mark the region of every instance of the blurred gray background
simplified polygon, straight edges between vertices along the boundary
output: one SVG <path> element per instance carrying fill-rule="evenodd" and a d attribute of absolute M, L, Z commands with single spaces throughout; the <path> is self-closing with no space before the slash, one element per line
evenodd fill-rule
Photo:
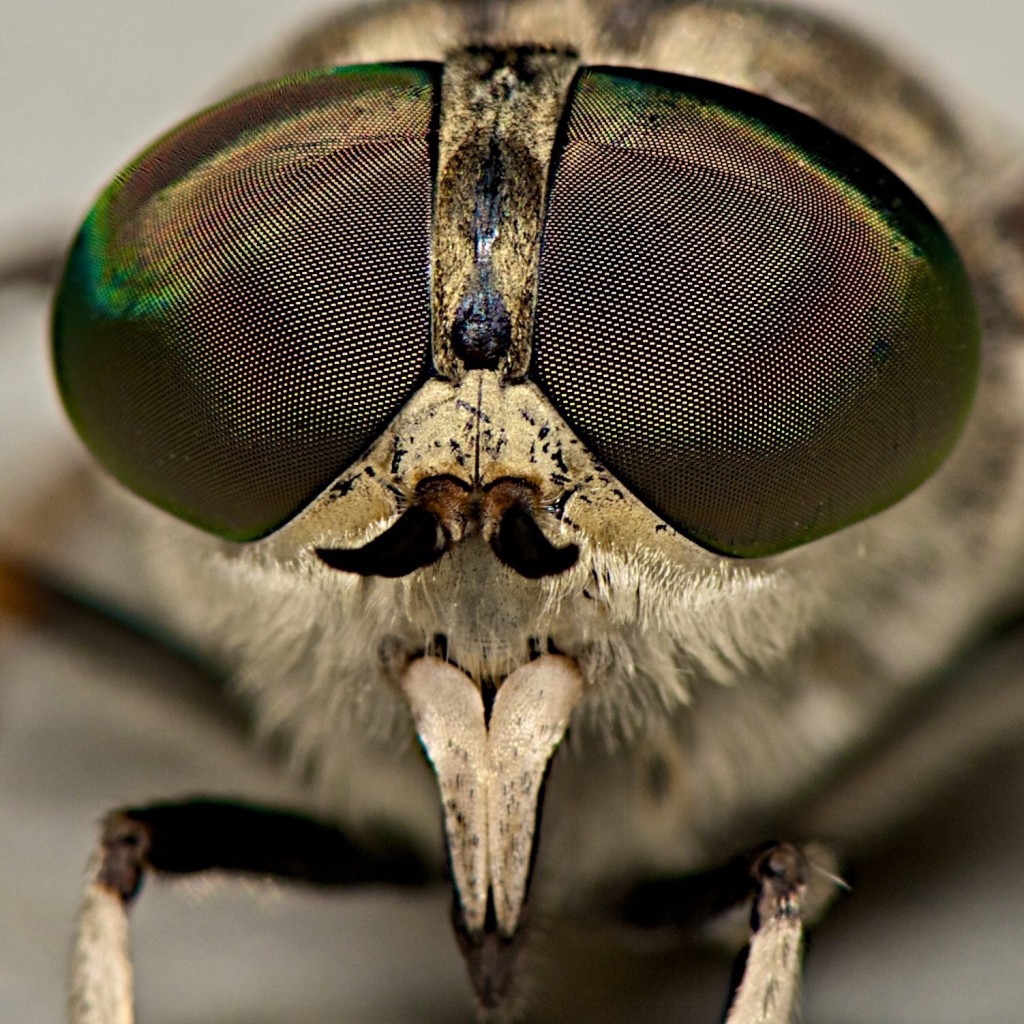
<path fill-rule="evenodd" d="M 49 1024 L 62 1018 L 65 955 L 79 876 L 99 810 L 144 795 L 215 789 L 286 799 L 290 793 L 261 760 L 201 715 L 190 717 L 173 697 L 174 678 L 163 695 L 114 678 L 104 660 L 84 661 L 74 649 L 0 631 L 0 1024 Z M 68 236 L 100 187 L 147 141 L 212 98 L 243 62 L 327 6 L 318 0 L 64 0 L 1 0 L 0 5 L 0 259 L 40 238 Z M 141 1017 L 150 1024 L 347 1021 L 469 1021 L 467 985 L 446 924 L 445 898 L 264 896 L 198 887 L 184 901 L 151 889 L 136 915 Z M 820 937 L 812 968 L 806 1020 L 834 1024 L 905 1022 L 1002 1024 L 1021 1019 L 1024 891 L 1019 876 L 1024 773 L 1018 764 L 1000 764 L 961 792 L 951 845 L 974 838 L 991 863 L 972 850 L 940 885 L 913 852 L 891 863 L 906 877 L 872 905 L 840 909 Z M 1024 138 L 1024 4 L 1019 0 L 818 0 L 889 42 L 983 117 L 993 113 Z M 36 343 L 44 333 L 45 310 L 38 304 L 1 307 L 7 338 L 15 331 L 25 342 L 0 354 L 0 538 L 3 515 L 52 470 L 49 454 L 64 438 Z M 673 966 L 663 951 L 640 951 L 625 968 L 607 964 L 609 975 L 644 961 L 667 975 Z M 940 905 L 934 916 L 906 912 L 927 899 Z M 579 1004 L 601 1019 L 580 978 Z M 908 962 L 899 953 L 913 948 L 927 951 Z"/>

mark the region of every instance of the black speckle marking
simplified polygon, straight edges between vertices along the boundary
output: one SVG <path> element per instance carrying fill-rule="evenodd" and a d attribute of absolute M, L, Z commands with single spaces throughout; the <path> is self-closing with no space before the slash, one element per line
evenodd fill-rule
<path fill-rule="evenodd" d="M 461 467 L 467 466 L 467 456 L 460 443 L 456 438 L 449 438 L 449 444 L 450 450 L 457 463 Z"/>
<path fill-rule="evenodd" d="M 655 532 L 658 533 L 665 532 L 668 528 L 667 524 L 660 523 L 655 526 Z"/>
<path fill-rule="evenodd" d="M 617 498 L 621 500 L 625 500 L 626 496 L 622 490 L 617 488 L 613 488 L 612 492 Z"/>
<path fill-rule="evenodd" d="M 543 441 L 550 433 L 550 426 L 542 426 L 538 432 L 538 438 Z"/>
<path fill-rule="evenodd" d="M 334 484 L 329 493 L 329 500 L 333 501 L 341 498 L 345 496 L 352 490 L 355 485 L 357 477 L 348 477 Z"/>
<path fill-rule="evenodd" d="M 568 484 L 571 478 L 563 474 L 553 473 L 548 476 L 551 482 L 560 486 L 564 486 Z"/>
<path fill-rule="evenodd" d="M 483 431 L 484 445 L 485 448 L 492 451 L 495 456 L 499 455 L 508 446 L 508 438 L 504 431 L 496 432 L 491 430 Z"/>
<path fill-rule="evenodd" d="M 551 455 L 552 459 L 563 474 L 567 474 L 570 472 L 562 454 L 561 446 L 559 444 Z"/>
<path fill-rule="evenodd" d="M 376 474 L 374 469 L 369 466 L 365 468 L 365 475 L 370 478 L 375 478 Z"/>
<path fill-rule="evenodd" d="M 401 463 L 405 455 L 408 454 L 408 450 L 399 446 L 397 442 L 393 451 L 390 470 L 392 474 L 397 475 L 400 470 Z"/>
<path fill-rule="evenodd" d="M 456 399 L 456 408 L 473 416 L 479 418 L 482 423 L 490 423 L 491 419 L 476 406 L 462 399 Z"/>

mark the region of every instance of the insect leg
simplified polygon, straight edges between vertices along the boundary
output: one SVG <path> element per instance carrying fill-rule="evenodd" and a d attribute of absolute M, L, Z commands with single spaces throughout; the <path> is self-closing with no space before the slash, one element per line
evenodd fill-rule
<path fill-rule="evenodd" d="M 755 860 L 752 871 L 759 886 L 755 899 L 751 918 L 754 931 L 747 948 L 743 971 L 724 1024 L 788 1024 L 793 1019 L 798 1000 L 803 944 L 802 906 L 807 887 L 808 864 L 802 850 L 789 844 L 779 844 L 770 848 Z"/>
<path fill-rule="evenodd" d="M 149 870 L 166 877 L 213 870 L 323 885 L 356 885 L 376 883 L 419 886 L 435 879 L 411 846 L 398 836 L 382 828 L 372 839 L 357 843 L 336 827 L 293 812 L 217 800 L 194 799 L 176 803 L 164 803 L 116 811 L 107 817 L 81 909 L 74 952 L 70 1018 L 73 1024 L 130 1024 L 134 1019 L 127 911 Z"/>
<path fill-rule="evenodd" d="M 725 1024 L 788 1024 L 796 1007 L 801 966 L 804 926 L 817 923 L 844 884 L 834 875 L 835 860 L 830 849 L 816 843 L 801 847 L 774 841 L 737 857 L 717 868 L 690 876 L 661 878 L 642 882 L 613 904 L 620 920 L 645 929 L 667 929 L 706 943 L 742 950 L 736 965 Z"/>

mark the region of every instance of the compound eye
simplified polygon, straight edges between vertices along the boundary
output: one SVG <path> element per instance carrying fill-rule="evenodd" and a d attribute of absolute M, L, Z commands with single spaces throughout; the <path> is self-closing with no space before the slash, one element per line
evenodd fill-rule
<path fill-rule="evenodd" d="M 678 531 L 717 553 L 748 557 L 773 554 L 828 534 L 888 507 L 920 484 L 949 454 L 969 410 L 977 374 L 979 331 L 965 271 L 941 226 L 904 183 L 867 153 L 813 119 L 747 92 L 695 79 L 617 69 L 587 69 L 577 79 L 557 142 L 543 236 L 531 375 L 581 437 L 631 491 Z"/>
<path fill-rule="evenodd" d="M 152 146 L 118 176 L 90 212 L 72 249 L 56 301 L 54 320 L 55 358 L 60 389 L 74 424 L 95 455 L 124 483 L 148 500 L 213 533 L 238 541 L 261 537 L 294 516 L 367 448 L 430 372 L 430 230 L 436 147 L 437 67 L 382 65 L 317 71 L 252 89 L 189 120 Z"/>

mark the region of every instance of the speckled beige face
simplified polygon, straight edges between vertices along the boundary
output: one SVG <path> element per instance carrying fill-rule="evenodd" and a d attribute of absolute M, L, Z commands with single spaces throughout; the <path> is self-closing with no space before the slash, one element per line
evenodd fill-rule
<path fill-rule="evenodd" d="M 390 522 L 414 498 L 423 482 L 443 476 L 460 482 L 467 491 L 486 492 L 503 480 L 523 481 L 530 490 L 537 521 L 554 545 L 577 541 L 628 557 L 641 549 L 670 558 L 679 565 L 712 566 L 723 561 L 667 528 L 662 520 L 631 495 L 597 462 L 531 381 L 508 385 L 488 371 L 469 371 L 458 381 L 430 380 L 409 402 L 370 452 L 279 534 L 278 543 L 301 547 L 331 539 L 340 546 L 361 545 L 381 522 Z"/>

